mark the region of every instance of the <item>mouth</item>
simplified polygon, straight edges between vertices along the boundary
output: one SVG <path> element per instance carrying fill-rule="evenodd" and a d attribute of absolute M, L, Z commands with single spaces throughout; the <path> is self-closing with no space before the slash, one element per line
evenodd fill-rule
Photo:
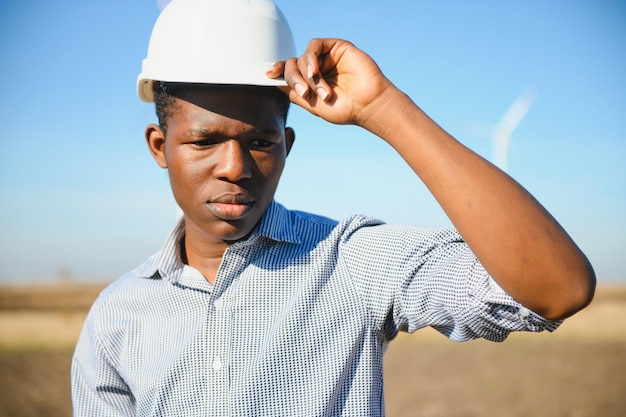
<path fill-rule="evenodd" d="M 255 204 L 255 200 L 245 194 L 235 194 L 225 193 L 207 202 L 207 205 L 214 214 L 217 217 L 224 220 L 238 220 L 246 216 L 251 211 Z"/>

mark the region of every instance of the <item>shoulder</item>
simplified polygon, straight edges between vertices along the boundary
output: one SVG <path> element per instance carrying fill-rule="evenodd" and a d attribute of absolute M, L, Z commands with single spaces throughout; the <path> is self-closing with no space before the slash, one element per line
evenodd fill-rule
<path fill-rule="evenodd" d="M 160 288 L 166 284 L 158 274 L 155 266 L 158 259 L 159 252 L 149 258 L 136 268 L 124 274 L 106 286 L 100 293 L 91 308 L 89 315 L 91 319 L 97 321 L 105 318 L 108 320 L 126 306 L 131 307 L 137 304 L 141 300 L 147 300 L 152 299 L 155 293 L 160 291 Z"/>
<path fill-rule="evenodd" d="M 301 243 L 324 240 L 330 237 L 339 237 L 348 235 L 359 228 L 367 225 L 382 224 L 382 222 L 363 215 L 352 215 L 340 221 L 321 215 L 298 210 L 291 210 L 274 201 L 269 208 L 257 229 L 257 233 L 277 241 L 293 243 Z"/>
<path fill-rule="evenodd" d="M 321 215 L 300 211 L 291 211 L 292 223 L 296 232 L 302 241 L 315 240 L 325 240 L 329 239 L 335 241 L 341 245 L 346 243 L 354 233 L 362 229 L 383 225 L 383 221 L 365 215 L 357 214 L 351 215 L 339 221 Z"/>
<path fill-rule="evenodd" d="M 364 216 L 353 216 L 345 220 L 345 240 L 346 246 L 358 251 L 363 247 L 369 247 L 375 250 L 389 250 L 415 252 L 427 252 L 437 247 L 455 245 L 466 246 L 464 241 L 456 229 L 442 227 L 432 228 L 406 224 L 389 224 L 373 218 Z"/>
<path fill-rule="evenodd" d="M 421 250 L 428 251 L 435 247 L 461 244 L 461 248 L 466 244 L 457 231 L 451 228 L 427 228 L 406 224 L 389 224 L 377 218 L 361 214 L 350 215 L 339 221 L 322 215 L 296 210 L 285 210 L 291 226 L 302 242 L 310 241 L 333 240 L 343 247 L 359 251 L 366 247 L 376 252 L 381 249 L 406 251 L 413 252 Z"/>

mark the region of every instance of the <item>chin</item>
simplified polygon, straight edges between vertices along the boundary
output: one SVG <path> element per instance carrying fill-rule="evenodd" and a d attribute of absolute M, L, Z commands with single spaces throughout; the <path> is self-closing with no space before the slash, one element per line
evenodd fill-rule
<path fill-rule="evenodd" d="M 238 227 L 229 224 L 230 227 L 224 228 L 227 230 L 223 230 L 215 234 L 222 240 L 231 243 L 235 242 L 244 238 L 250 234 L 255 227 Z"/>

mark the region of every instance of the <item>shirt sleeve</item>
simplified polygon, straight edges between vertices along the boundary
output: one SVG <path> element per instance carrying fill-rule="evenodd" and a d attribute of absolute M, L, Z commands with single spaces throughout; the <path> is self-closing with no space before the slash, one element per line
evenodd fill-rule
<path fill-rule="evenodd" d="M 456 342 L 482 338 L 493 341 L 503 341 L 511 331 L 554 331 L 560 323 L 546 320 L 523 306 L 502 290 L 489 275 L 457 232 L 452 229 L 433 230 L 401 225 L 378 225 L 358 228 L 346 239 L 342 252 L 355 283 L 373 316 L 373 322 L 384 334 L 386 339 L 391 339 L 400 331 L 413 332 L 428 325 Z"/>
<path fill-rule="evenodd" d="M 72 364 L 71 377 L 73 412 L 74 417 L 98 416 L 109 417 L 135 416 L 135 401 L 131 391 L 110 360 L 97 332 L 97 309 L 98 303 L 96 303 L 88 315 L 74 353 Z"/>

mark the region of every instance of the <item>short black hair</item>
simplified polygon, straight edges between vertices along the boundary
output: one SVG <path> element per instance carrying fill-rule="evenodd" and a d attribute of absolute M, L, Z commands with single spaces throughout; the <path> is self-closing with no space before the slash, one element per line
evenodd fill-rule
<path fill-rule="evenodd" d="M 184 90 L 193 89 L 209 88 L 213 90 L 226 89 L 232 90 L 234 88 L 251 88 L 263 94 L 276 101 L 280 110 L 283 114 L 283 119 L 286 124 L 286 122 L 290 105 L 290 101 L 287 95 L 277 88 L 272 86 L 251 86 L 245 85 L 241 86 L 230 85 L 208 84 L 153 81 L 153 92 L 156 115 L 158 119 L 159 126 L 166 135 L 168 119 L 172 116 L 176 102 L 175 98 L 181 94 Z"/>

